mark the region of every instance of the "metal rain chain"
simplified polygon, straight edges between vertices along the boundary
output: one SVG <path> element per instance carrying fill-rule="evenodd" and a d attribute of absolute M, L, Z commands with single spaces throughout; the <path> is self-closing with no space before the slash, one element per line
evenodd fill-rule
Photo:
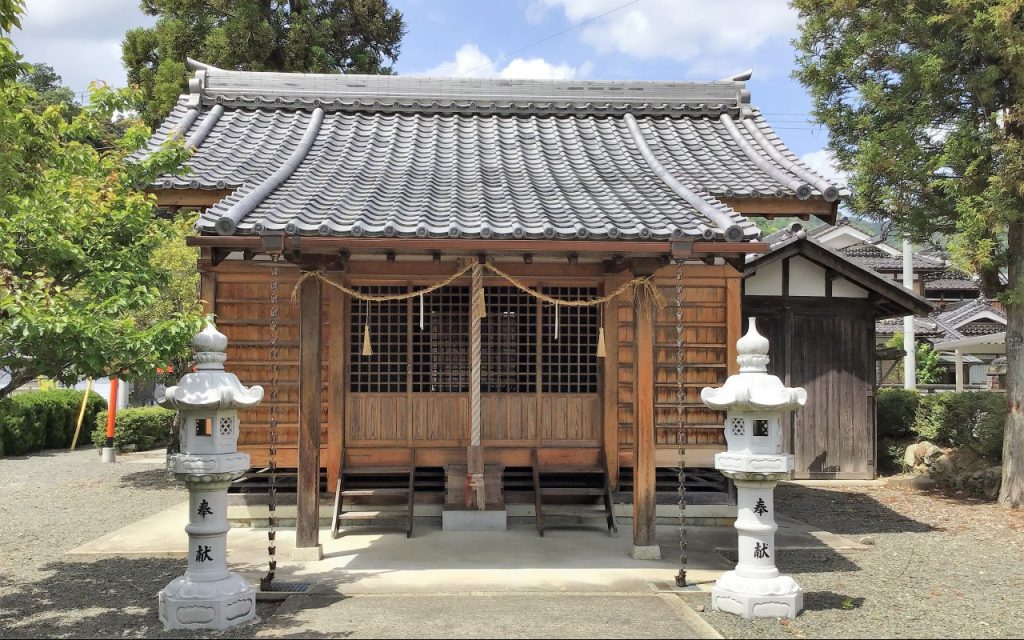
<path fill-rule="evenodd" d="M 276 503 L 277 443 L 279 370 L 278 363 L 280 353 L 278 318 L 279 310 L 278 295 L 279 277 L 278 254 L 272 254 L 270 310 L 270 363 L 271 383 L 269 399 L 269 407 L 270 413 L 268 434 L 269 446 L 268 466 L 269 470 L 268 515 L 268 573 L 260 580 L 260 589 L 265 592 L 271 590 L 275 575 L 277 563 L 276 556 Z"/>
<path fill-rule="evenodd" d="M 685 460 L 687 431 L 685 422 L 684 353 L 683 296 L 683 260 L 676 260 L 676 348 L 676 397 L 678 460 L 678 493 L 680 568 L 675 580 L 678 587 L 682 588 L 686 586 L 687 546 L 686 539 L 686 513 Z"/>

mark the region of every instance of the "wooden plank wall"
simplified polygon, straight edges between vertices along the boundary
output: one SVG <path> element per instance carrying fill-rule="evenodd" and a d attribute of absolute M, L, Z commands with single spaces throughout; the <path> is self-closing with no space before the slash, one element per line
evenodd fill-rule
<path fill-rule="evenodd" d="M 683 278 L 684 364 L 684 419 L 688 427 L 687 447 L 691 454 L 700 449 L 704 455 L 695 458 L 707 462 L 713 453 L 724 449 L 723 415 L 707 409 L 699 398 L 702 387 L 720 385 L 735 368 L 734 345 L 739 336 L 739 273 L 730 266 L 685 265 Z M 655 376 L 655 446 L 665 453 L 658 455 L 659 465 L 666 466 L 674 458 L 669 454 L 677 447 L 676 310 L 675 265 L 660 269 L 656 275 L 658 286 L 669 304 L 655 316 Z M 620 453 L 630 450 L 633 443 L 633 380 L 634 310 L 630 300 L 621 300 L 617 307 L 618 401 L 618 441 Z"/>
<path fill-rule="evenodd" d="M 793 477 L 799 479 L 871 479 L 875 474 L 874 323 L 870 301 L 854 299 L 836 301 L 750 296 L 744 302 L 745 312 L 757 316 L 758 330 L 771 342 L 769 371 L 783 379 L 789 386 L 802 386 L 808 391 L 808 403 L 795 416 L 785 434 L 785 447 L 796 457 Z"/>
<path fill-rule="evenodd" d="M 218 327 L 229 339 L 226 368 L 237 375 L 244 385 L 263 385 L 265 390 L 265 399 L 258 407 L 240 412 L 239 450 L 250 454 L 254 468 L 265 466 L 268 458 L 271 380 L 270 351 L 271 284 L 270 263 L 252 261 L 243 263 L 244 268 L 226 268 L 215 272 L 215 297 L 214 310 Z M 279 340 L 277 416 L 278 420 L 278 467 L 297 467 L 298 409 L 298 304 L 292 304 L 291 295 L 299 274 L 297 268 L 282 262 L 279 270 L 278 299 L 278 326 Z M 328 450 L 331 445 L 331 438 L 328 432 L 327 397 L 328 363 L 331 357 L 329 341 L 325 341 L 323 359 L 322 390 L 321 464 L 325 465 L 329 458 Z M 330 318 L 330 310 L 325 310 L 325 318 Z"/>

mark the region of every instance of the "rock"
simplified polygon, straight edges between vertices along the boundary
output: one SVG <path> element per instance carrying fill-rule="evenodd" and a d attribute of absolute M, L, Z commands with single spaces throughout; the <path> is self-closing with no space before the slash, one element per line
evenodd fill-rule
<path fill-rule="evenodd" d="M 954 478 L 957 472 L 957 468 L 951 456 L 944 453 L 934 459 L 930 466 L 931 474 L 936 477 L 948 480 Z"/>
<path fill-rule="evenodd" d="M 926 444 L 928 445 L 922 456 L 922 461 L 926 464 L 930 464 L 940 456 L 944 455 L 944 451 L 939 447 L 930 443 L 922 443 L 922 445 Z"/>
<path fill-rule="evenodd" d="M 870 536 L 863 536 L 858 539 L 858 543 L 864 545 L 872 546 L 876 544 L 876 542 L 874 538 Z"/>
<path fill-rule="evenodd" d="M 911 444 L 906 449 L 903 458 L 903 463 L 908 469 L 912 469 L 918 464 L 919 460 L 916 454 L 917 444 Z"/>
<path fill-rule="evenodd" d="M 699 605 L 696 607 L 696 611 L 699 612 L 705 612 L 706 608 L 705 605 Z"/>

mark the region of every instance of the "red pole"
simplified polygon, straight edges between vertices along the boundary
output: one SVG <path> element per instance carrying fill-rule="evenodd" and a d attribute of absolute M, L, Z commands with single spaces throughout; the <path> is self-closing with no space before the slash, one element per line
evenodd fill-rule
<path fill-rule="evenodd" d="M 117 400 L 119 380 L 116 376 L 110 379 L 110 395 L 108 405 L 108 413 L 106 429 L 106 447 L 113 448 L 114 444 L 115 425 L 117 406 Z"/>

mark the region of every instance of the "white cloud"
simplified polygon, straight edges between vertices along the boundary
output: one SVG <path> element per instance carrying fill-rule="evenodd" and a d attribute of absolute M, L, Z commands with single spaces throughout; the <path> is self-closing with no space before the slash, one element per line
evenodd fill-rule
<path fill-rule="evenodd" d="M 494 60 L 480 50 L 477 45 L 471 43 L 464 45 L 457 50 L 453 60 L 447 61 L 421 73 L 412 74 L 440 77 L 494 77 L 510 79 L 572 79 L 589 71 L 591 65 L 583 64 L 580 69 L 566 64 L 553 64 L 541 58 L 515 58 L 502 67 Z"/>
<path fill-rule="evenodd" d="M 28 62 L 50 64 L 62 78 L 64 84 L 76 92 L 84 92 L 91 81 L 100 80 L 119 87 L 126 84 L 125 72 L 122 66 L 120 45 L 126 31 L 131 28 L 152 25 L 156 18 L 142 14 L 138 0 L 93 0 L 72 2 L 67 0 L 31 0 L 22 18 L 22 29 L 14 31 L 11 36 L 18 50 Z"/>
<path fill-rule="evenodd" d="M 800 157 L 800 160 L 816 172 L 834 184 L 846 185 L 849 181 L 847 174 L 839 170 L 836 165 L 834 155 L 831 150 L 825 149 L 815 151 L 806 153 Z"/>
<path fill-rule="evenodd" d="M 645 0 L 602 16 L 622 4 L 622 0 L 531 0 L 526 11 L 528 19 L 534 21 L 547 10 L 560 9 L 570 23 L 577 24 L 589 20 L 595 21 L 580 28 L 580 38 L 601 53 L 619 53 L 643 60 L 666 58 L 684 63 L 690 73 L 705 76 L 711 74 L 728 75 L 756 65 L 758 51 L 767 44 L 775 42 L 785 47 L 797 31 L 797 14 L 785 0 L 719 0 L 712 2 L 705 0 Z"/>

